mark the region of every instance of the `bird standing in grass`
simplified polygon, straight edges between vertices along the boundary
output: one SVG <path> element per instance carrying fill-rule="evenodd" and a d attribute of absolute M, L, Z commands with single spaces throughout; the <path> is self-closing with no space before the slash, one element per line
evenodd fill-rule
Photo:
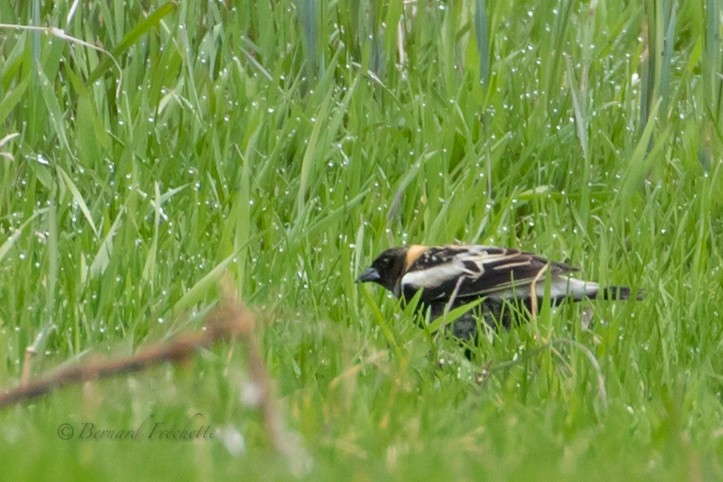
<path fill-rule="evenodd" d="M 472 339 L 477 331 L 476 314 L 492 327 L 510 327 L 520 303 L 534 316 L 546 290 L 546 278 L 549 272 L 549 298 L 555 304 L 567 299 L 578 301 L 589 299 L 625 300 L 632 297 L 630 288 L 617 286 L 601 286 L 597 283 L 574 278 L 569 275 L 578 269 L 564 263 L 550 261 L 541 256 L 516 249 L 477 245 L 456 245 L 434 246 L 412 245 L 387 249 L 358 277 L 357 282 L 374 282 L 391 291 L 396 297 L 408 302 L 421 290 L 418 308 L 429 312 L 432 320 L 445 312 L 482 298 L 477 308 L 455 320 L 451 331 L 459 339 Z M 643 294 L 637 293 L 636 299 L 641 299 Z"/>

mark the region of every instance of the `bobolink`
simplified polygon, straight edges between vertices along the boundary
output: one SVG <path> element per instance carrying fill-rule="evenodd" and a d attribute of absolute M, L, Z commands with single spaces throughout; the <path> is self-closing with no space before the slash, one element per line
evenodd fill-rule
<path fill-rule="evenodd" d="M 371 266 L 358 277 L 357 282 L 374 282 L 391 291 L 396 297 L 408 302 L 421 290 L 418 307 L 426 311 L 429 307 L 431 319 L 439 317 L 444 312 L 482 298 L 479 308 L 472 311 L 492 327 L 500 325 L 508 327 L 513 319 L 514 303 L 522 303 L 528 311 L 534 312 L 544 297 L 546 286 L 546 277 L 549 271 L 549 297 L 554 304 L 566 299 L 577 301 L 587 299 L 601 299 L 622 300 L 629 299 L 632 294 L 630 288 L 617 286 L 601 287 L 598 283 L 577 279 L 569 275 L 578 269 L 564 263 L 551 261 L 541 256 L 516 249 L 477 245 L 457 245 L 435 246 L 410 245 L 386 250 L 374 260 Z M 476 334 L 477 322 L 471 311 L 455 320 L 452 330 L 455 336 L 462 339 L 470 339 Z M 637 293 L 637 299 L 642 299 L 642 293 Z"/>

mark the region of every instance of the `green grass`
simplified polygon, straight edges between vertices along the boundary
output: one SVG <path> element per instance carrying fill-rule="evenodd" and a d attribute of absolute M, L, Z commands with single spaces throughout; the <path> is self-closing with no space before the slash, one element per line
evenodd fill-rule
<path fill-rule="evenodd" d="M 242 347 L 227 342 L 202 352 L 190 363 L 59 390 L 51 396 L 0 412 L 0 457 L 6 477 L 16 480 L 174 477 L 183 480 L 231 478 L 394 479 L 631 480 L 711 480 L 723 478 L 723 310 L 723 100 L 720 7 L 716 2 L 443 2 L 290 2 L 77 2 L 24 2 L 12 0 L 0 5 L 0 24 L 60 28 L 64 33 L 3 26 L 0 33 L 0 383 L 7 388 L 20 380 L 26 347 L 35 347 L 32 375 L 93 356 L 123 356 L 184 331 L 201 329 L 202 315 L 218 296 L 214 282 L 223 271 L 230 272 L 242 297 L 257 313 L 265 358 L 275 383 L 282 420 L 309 456 L 288 460 L 273 452 L 256 408 L 240 400 L 248 379 Z M 592 279 L 646 289 L 646 300 L 620 304 L 597 302 L 543 310 L 537 322 L 482 340 L 470 363 L 454 341 L 429 337 L 382 289 L 353 283 L 356 275 L 384 248 L 405 243 L 444 243 L 456 240 L 521 247 L 578 265 Z M 84 422 L 110 430 L 132 429 L 154 421 L 180 426 L 196 413 L 217 430 L 214 440 L 78 440 Z M 62 423 L 71 423 L 77 435 L 65 442 L 56 435 Z M 593 314 L 590 330 L 579 323 L 588 310 Z"/>

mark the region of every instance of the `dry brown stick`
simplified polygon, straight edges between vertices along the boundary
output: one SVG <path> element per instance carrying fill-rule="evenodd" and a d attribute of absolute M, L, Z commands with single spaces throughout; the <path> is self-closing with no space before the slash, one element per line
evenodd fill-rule
<path fill-rule="evenodd" d="M 310 458 L 294 435 L 286 430 L 274 397 L 272 380 L 267 371 L 264 359 L 253 332 L 255 318 L 238 299 L 229 278 L 222 277 L 220 284 L 222 299 L 221 305 L 207 315 L 204 332 L 182 336 L 174 341 L 151 346 L 132 356 L 116 360 L 102 361 L 93 361 L 61 369 L 28 382 L 0 394 L 0 409 L 16 403 L 25 401 L 48 394 L 57 389 L 69 384 L 95 380 L 119 374 L 136 372 L 160 363 L 181 361 L 192 355 L 195 350 L 209 346 L 221 339 L 239 335 L 245 347 L 249 374 L 257 390 L 257 403 L 261 411 L 263 426 L 273 447 L 288 460 L 293 473 L 305 474 L 310 466 Z"/>
<path fill-rule="evenodd" d="M 36 353 L 34 349 L 30 346 L 26 348 L 25 353 L 22 372 L 20 385 L 24 385 L 30 380 L 30 376 L 32 359 Z"/>
<path fill-rule="evenodd" d="M 310 458 L 293 433 L 287 430 L 277 406 L 272 379 L 268 373 L 263 355 L 255 337 L 253 328 L 240 333 L 240 337 L 245 349 L 247 367 L 251 381 L 254 385 L 255 399 L 255 405 L 259 407 L 265 431 L 269 440 L 276 450 L 287 459 L 293 474 L 300 475 L 306 473 L 310 466 Z M 239 304 L 236 293 L 228 279 L 222 279 L 220 285 L 223 298 L 228 300 L 229 305 Z"/>
<path fill-rule="evenodd" d="M 223 304 L 207 315 L 205 332 L 186 335 L 174 341 L 151 346 L 131 356 L 115 360 L 102 360 L 90 361 L 67 367 L 26 382 L 12 389 L 0 393 L 0 409 L 16 403 L 25 401 L 45 395 L 65 385 L 89 381 L 124 373 L 129 373 L 145 369 L 153 365 L 165 362 L 178 362 L 188 357 L 197 349 L 209 346 L 221 339 L 229 337 L 237 333 L 251 332 L 253 324 L 253 315 L 240 303 L 234 300 Z"/>
<path fill-rule="evenodd" d="M 549 262 L 540 269 L 531 282 L 530 287 L 530 293 L 531 311 L 532 319 L 536 321 L 538 313 L 538 308 L 537 289 L 536 291 L 537 283 L 541 277 L 545 275 L 546 272 L 549 267 Z"/>

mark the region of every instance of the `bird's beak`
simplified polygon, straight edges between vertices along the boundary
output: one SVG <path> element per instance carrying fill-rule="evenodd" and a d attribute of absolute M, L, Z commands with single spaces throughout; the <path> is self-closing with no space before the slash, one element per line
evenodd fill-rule
<path fill-rule="evenodd" d="M 379 280 L 381 278 L 379 273 L 374 267 L 370 267 L 363 271 L 360 275 L 356 281 L 357 283 L 364 282 L 371 282 Z"/>

